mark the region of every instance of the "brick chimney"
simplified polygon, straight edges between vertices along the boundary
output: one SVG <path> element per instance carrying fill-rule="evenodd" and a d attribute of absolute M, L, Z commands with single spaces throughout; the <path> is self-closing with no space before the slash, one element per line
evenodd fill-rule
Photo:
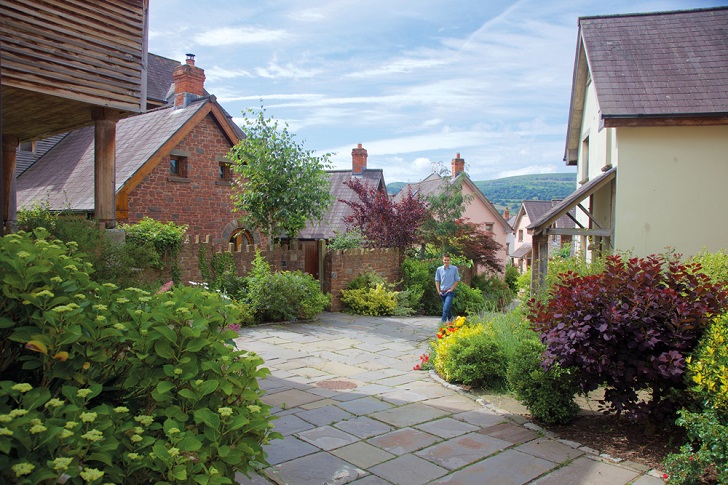
<path fill-rule="evenodd" d="M 508 220 L 510 216 L 509 208 L 507 207 L 506 207 L 503 213 L 503 218 L 506 220 Z"/>
<path fill-rule="evenodd" d="M 460 158 L 460 153 L 456 153 L 456 158 L 452 159 L 452 179 L 456 178 L 460 173 L 464 172 L 464 163 L 465 163 L 464 159 Z"/>
<path fill-rule="evenodd" d="M 362 148 L 362 144 L 358 144 L 357 148 L 352 149 L 352 175 L 360 175 L 366 170 L 367 164 L 367 159 L 368 155 L 366 149 Z"/>
<path fill-rule="evenodd" d="M 187 58 L 185 63 L 175 68 L 173 75 L 173 79 L 175 87 L 174 103 L 175 107 L 185 107 L 192 101 L 204 95 L 204 83 L 205 79 L 204 70 L 195 66 L 195 54 L 186 54 Z"/>

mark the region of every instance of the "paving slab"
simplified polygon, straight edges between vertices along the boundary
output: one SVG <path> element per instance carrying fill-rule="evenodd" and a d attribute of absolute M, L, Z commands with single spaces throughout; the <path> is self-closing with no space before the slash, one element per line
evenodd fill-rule
<path fill-rule="evenodd" d="M 273 421 L 274 431 L 278 432 L 284 435 L 291 435 L 303 431 L 314 428 L 314 425 L 306 421 L 305 421 L 293 414 L 290 414 L 282 416 Z"/>
<path fill-rule="evenodd" d="M 583 451 L 571 447 L 557 441 L 550 439 L 542 438 L 530 441 L 515 448 L 516 450 L 551 461 L 558 464 L 573 460 L 583 455 Z"/>
<path fill-rule="evenodd" d="M 368 442 L 373 445 L 386 451 L 397 455 L 401 455 L 422 449 L 438 441 L 438 437 L 413 428 L 403 428 L 386 434 L 369 439 Z"/>
<path fill-rule="evenodd" d="M 460 468 L 498 452 L 510 446 L 508 442 L 477 433 L 471 433 L 452 439 L 446 441 L 414 453 L 418 456 L 445 468 L 452 470 Z"/>
<path fill-rule="evenodd" d="M 639 476 L 638 472 L 607 463 L 587 457 L 580 457 L 568 466 L 560 468 L 552 473 L 534 482 L 534 485 L 581 485 L 585 484 L 594 485 L 622 485 L 630 483 Z"/>
<path fill-rule="evenodd" d="M 291 435 L 292 436 L 285 436 L 283 440 L 273 440 L 270 444 L 263 447 L 263 451 L 267 454 L 267 462 L 272 465 L 278 464 L 287 461 L 320 451 L 320 449 Z"/>
<path fill-rule="evenodd" d="M 478 432 L 485 435 L 503 440 L 513 444 L 519 444 L 531 441 L 539 437 L 538 433 L 535 432 L 512 423 L 500 423 L 495 425 L 483 428 L 481 428 Z"/>
<path fill-rule="evenodd" d="M 362 468 L 368 468 L 396 457 L 395 455 L 367 443 L 361 441 L 331 451 L 330 453 L 337 456 L 350 463 Z"/>
<path fill-rule="evenodd" d="M 329 406 L 317 407 L 317 408 L 296 413 L 296 416 L 316 426 L 322 426 L 348 419 L 353 417 L 352 414 L 334 405 L 327 405 Z"/>
<path fill-rule="evenodd" d="M 469 411 L 453 415 L 453 418 L 459 420 L 464 421 L 477 426 L 486 427 L 494 425 L 502 422 L 507 421 L 503 416 L 487 409 L 481 408 L 471 411 Z"/>
<path fill-rule="evenodd" d="M 396 427 L 405 427 L 414 425 L 442 417 L 448 414 L 448 413 L 439 409 L 420 403 L 405 404 L 406 405 L 375 413 L 371 417 L 388 423 Z"/>
<path fill-rule="evenodd" d="M 327 451 L 350 444 L 359 440 L 354 436 L 330 426 L 323 426 L 299 433 L 299 437 L 303 440 L 314 445 L 323 450 Z"/>
<path fill-rule="evenodd" d="M 447 474 L 448 471 L 429 462 L 413 455 L 408 454 L 372 467 L 369 471 L 381 478 L 385 479 L 389 483 L 397 485 L 422 485 Z"/>
<path fill-rule="evenodd" d="M 391 427 L 381 422 L 365 416 L 361 416 L 359 417 L 339 422 L 334 425 L 335 427 L 360 438 L 364 439 L 383 434 L 393 430 Z"/>
<path fill-rule="evenodd" d="M 321 397 L 299 389 L 293 389 L 285 391 L 264 395 L 261 400 L 265 403 L 282 409 L 291 408 L 316 401 L 321 400 Z"/>
<path fill-rule="evenodd" d="M 369 396 L 339 403 L 339 407 L 355 415 L 365 415 L 392 408 L 393 405 L 376 398 Z"/>
<path fill-rule="evenodd" d="M 448 476 L 433 482 L 433 484 L 464 485 L 482 485 L 487 484 L 510 485 L 522 485 L 545 473 L 554 467 L 553 463 L 542 459 L 511 450 L 507 450 L 499 454 L 461 469 Z M 590 484 L 590 482 L 578 482 L 582 485 Z"/>
<path fill-rule="evenodd" d="M 415 426 L 417 428 L 442 438 L 453 438 L 465 434 L 469 432 L 478 430 L 478 427 L 471 425 L 467 423 L 449 418 L 444 418 L 428 422 Z"/>
<path fill-rule="evenodd" d="M 366 475 L 367 472 L 337 457 L 325 452 L 322 452 L 300 458 L 266 469 L 266 475 L 278 483 L 285 484 L 328 484 L 335 485 L 350 483 Z"/>
<path fill-rule="evenodd" d="M 427 405 L 455 414 L 473 410 L 482 409 L 482 406 L 477 403 L 471 398 L 458 394 L 450 390 L 451 394 L 442 397 L 428 400 Z"/>

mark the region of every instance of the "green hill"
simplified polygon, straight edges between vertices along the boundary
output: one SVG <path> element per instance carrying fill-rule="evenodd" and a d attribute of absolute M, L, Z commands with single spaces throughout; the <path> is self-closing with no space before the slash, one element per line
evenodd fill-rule
<path fill-rule="evenodd" d="M 542 200 L 563 199 L 576 189 L 576 173 L 554 173 L 552 174 L 539 174 L 516 176 L 498 179 L 482 181 L 474 181 L 475 184 L 492 203 L 500 210 L 508 208 L 514 216 L 523 200 Z M 387 185 L 387 191 L 391 194 L 395 194 L 401 190 L 405 183 L 401 182 L 395 182 Z"/>

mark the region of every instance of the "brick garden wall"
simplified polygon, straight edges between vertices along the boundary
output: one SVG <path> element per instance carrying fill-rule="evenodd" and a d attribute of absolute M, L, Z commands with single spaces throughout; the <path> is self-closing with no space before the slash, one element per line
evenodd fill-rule
<path fill-rule="evenodd" d="M 205 263 L 209 266 L 214 254 L 219 252 L 228 251 L 232 253 L 235 260 L 238 276 L 245 276 L 249 270 L 256 254 L 256 249 L 260 250 L 262 255 L 271 266 L 272 271 L 280 271 L 287 270 L 292 271 L 299 270 L 303 271 L 305 262 L 303 248 L 296 241 L 290 245 L 277 246 L 271 251 L 266 247 L 245 245 L 240 251 L 233 251 L 232 245 L 213 242 L 209 236 L 202 241 L 199 236 L 192 238 L 187 238 L 180 251 L 178 261 L 181 273 L 181 280 L 185 285 L 189 282 L 204 282 L 202 274 L 199 268 L 201 250 L 204 248 Z"/>
<path fill-rule="evenodd" d="M 384 249 L 355 249 L 332 251 L 328 251 L 325 257 L 324 270 L 324 290 L 332 295 L 331 311 L 341 311 L 343 306 L 340 300 L 341 291 L 359 274 L 371 271 L 378 273 L 389 283 L 393 283 L 402 280 L 401 266 L 403 261 L 403 254 L 399 249 L 391 248 Z"/>

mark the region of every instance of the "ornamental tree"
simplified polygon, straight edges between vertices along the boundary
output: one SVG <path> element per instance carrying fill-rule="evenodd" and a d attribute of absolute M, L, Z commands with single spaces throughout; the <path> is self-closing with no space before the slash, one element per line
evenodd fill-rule
<path fill-rule="evenodd" d="M 467 206 L 473 200 L 473 195 L 467 195 L 463 194 L 461 178 L 451 182 L 448 170 L 441 165 L 437 173 L 445 180 L 440 191 L 427 197 L 427 202 L 432 216 L 425 220 L 421 229 L 423 236 L 423 240 L 436 245 L 442 252 L 452 251 L 448 244 L 457 234 L 459 229 L 456 221 L 461 219 Z"/>
<path fill-rule="evenodd" d="M 315 156 L 312 150 L 306 150 L 294 140 L 294 135 L 289 132 L 287 122 L 281 129 L 277 120 L 265 117 L 265 110 L 261 108 L 257 115 L 251 108 L 244 115 L 244 130 L 247 136 L 229 151 L 228 158 L 232 161 L 236 178 L 232 197 L 236 210 L 242 212 L 242 223 L 258 228 L 269 240 L 272 249 L 273 238 L 284 235 L 294 239 L 309 219 L 320 221 L 328 210 L 333 198 L 330 192 L 330 184 L 325 170 L 331 167 L 330 154 Z"/>
<path fill-rule="evenodd" d="M 400 201 L 396 202 L 385 193 L 378 191 L 371 184 L 364 184 L 359 178 L 353 178 L 343 183 L 357 194 L 360 200 L 356 201 L 339 200 L 353 210 L 352 214 L 343 219 L 349 228 L 358 228 L 367 240 L 370 246 L 378 248 L 385 247 L 409 247 L 419 240 L 418 230 L 423 221 L 430 217 L 426 202 L 417 197 L 408 191 Z"/>
<path fill-rule="evenodd" d="M 725 310 L 728 304 L 728 293 L 722 284 L 712 284 L 697 264 L 683 264 L 678 260 L 655 255 L 645 258 L 633 258 L 626 261 L 619 256 L 606 257 L 605 271 L 594 275 L 580 276 L 572 272 L 565 273 L 552 289 L 547 300 L 530 299 L 528 316 L 547 348 L 544 354 L 546 367 L 556 363 L 572 371 L 584 391 L 595 390 L 599 385 L 606 384 L 605 401 L 611 411 L 647 416 L 654 422 L 672 418 L 680 404 L 680 392 L 686 388 L 686 356 L 691 353 L 711 320 Z M 642 390 L 651 392 L 650 400 L 643 403 L 637 394 Z"/>
<path fill-rule="evenodd" d="M 472 261 L 476 264 L 498 273 L 502 273 L 504 269 L 503 265 L 498 256 L 498 251 L 502 250 L 502 245 L 498 243 L 495 239 L 492 231 L 487 230 L 485 223 L 475 223 L 471 222 L 467 219 L 459 219 L 455 221 L 456 232 L 449 244 L 453 246 L 455 254 L 461 254 L 466 258 Z"/>

